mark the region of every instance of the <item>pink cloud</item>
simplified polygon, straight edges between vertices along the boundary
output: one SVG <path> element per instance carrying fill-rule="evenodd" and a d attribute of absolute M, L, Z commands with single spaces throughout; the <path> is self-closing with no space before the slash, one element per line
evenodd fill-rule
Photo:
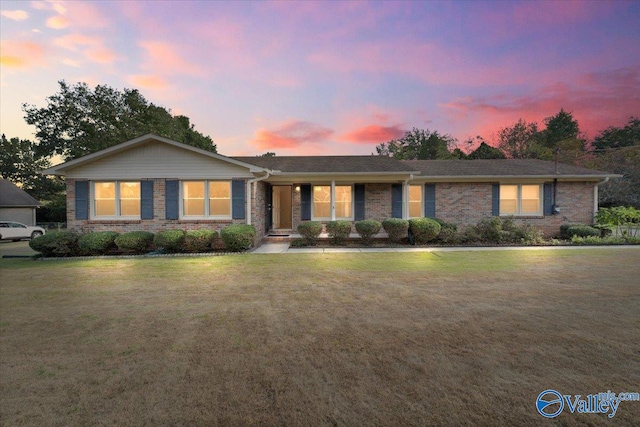
<path fill-rule="evenodd" d="M 0 15 L 9 19 L 16 21 L 22 21 L 27 20 L 29 16 L 27 12 L 23 10 L 0 10 Z"/>
<path fill-rule="evenodd" d="M 504 93 L 499 95 L 460 98 L 445 104 L 440 105 L 453 120 L 464 122 L 470 130 L 491 140 L 501 128 L 512 125 L 520 118 L 530 122 L 542 123 L 543 119 L 557 114 L 561 108 L 573 113 L 574 118 L 578 121 L 582 132 L 592 138 L 601 130 L 609 126 L 622 124 L 631 116 L 640 116 L 640 65 L 601 73 L 591 73 L 576 77 L 572 84 L 561 82 L 538 88 L 531 88 L 529 92 L 518 96 Z"/>
<path fill-rule="evenodd" d="M 371 143 L 378 143 L 385 142 L 402 137 L 405 133 L 405 130 L 401 129 L 399 125 L 391 126 L 383 126 L 372 124 L 373 125 L 368 125 L 349 132 L 342 136 L 342 139 L 349 142 L 366 144 Z"/>
<path fill-rule="evenodd" d="M 85 50 L 85 54 L 87 59 L 93 62 L 106 64 L 114 62 L 117 58 L 115 52 L 110 49 L 102 47 L 97 47 L 99 48 Z"/>
<path fill-rule="evenodd" d="M 55 39 L 54 44 L 67 50 L 75 52 L 80 50 L 84 56 L 85 59 L 95 63 L 113 63 L 117 58 L 116 52 L 104 46 L 104 41 L 102 38 L 78 33 L 71 33 Z"/>
<path fill-rule="evenodd" d="M 161 71 L 165 74 L 181 74 L 205 76 L 204 70 L 199 66 L 186 60 L 177 52 L 181 50 L 177 45 L 169 43 L 157 41 L 143 41 L 138 44 L 145 50 L 145 62 L 143 68 Z"/>
<path fill-rule="evenodd" d="M 153 75 L 133 75 L 128 78 L 128 82 L 135 86 L 148 89 L 163 89 L 167 87 L 167 84 L 166 80 L 159 76 Z M 173 113 L 178 114 L 177 111 Z"/>
<path fill-rule="evenodd" d="M 334 132 L 332 130 L 310 122 L 294 120 L 290 120 L 275 129 L 270 130 L 266 129 L 259 129 L 251 143 L 259 149 L 266 150 L 289 149 L 296 149 L 308 144 L 320 143 L 327 140 Z"/>
<path fill-rule="evenodd" d="M 45 53 L 45 48 L 40 44 L 29 41 L 2 41 L 0 51 L 2 52 L 0 56 L 0 65 L 11 68 L 29 68 L 41 64 L 44 59 Z"/>

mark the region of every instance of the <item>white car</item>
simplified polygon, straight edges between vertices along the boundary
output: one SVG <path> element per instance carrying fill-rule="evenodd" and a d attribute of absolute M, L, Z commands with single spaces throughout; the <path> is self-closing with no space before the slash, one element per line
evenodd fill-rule
<path fill-rule="evenodd" d="M 9 240 L 18 241 L 22 239 L 31 239 L 45 234 L 45 229 L 37 226 L 27 226 L 21 223 L 10 221 L 0 221 L 0 240 Z"/>

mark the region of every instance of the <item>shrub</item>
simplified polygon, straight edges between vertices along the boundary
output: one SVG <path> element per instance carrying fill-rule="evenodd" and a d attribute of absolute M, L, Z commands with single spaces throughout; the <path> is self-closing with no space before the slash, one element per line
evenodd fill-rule
<path fill-rule="evenodd" d="M 455 242 L 456 237 L 457 233 L 457 225 L 452 223 L 448 223 L 438 218 L 433 219 L 440 224 L 441 228 L 440 232 L 436 238 L 438 242 L 444 243 L 446 244 Z"/>
<path fill-rule="evenodd" d="M 85 234 L 78 239 L 78 247 L 83 254 L 92 255 L 103 255 L 108 253 L 112 249 L 116 248 L 115 240 L 119 235 L 119 233 L 112 231 L 104 231 L 100 232 L 92 232 Z"/>
<path fill-rule="evenodd" d="M 115 239 L 115 243 L 120 250 L 140 254 L 149 250 L 152 245 L 154 238 L 154 234 L 147 231 L 132 231 L 120 235 Z"/>
<path fill-rule="evenodd" d="M 441 227 L 439 223 L 433 219 L 429 218 L 414 218 L 409 220 L 409 229 L 414 239 L 416 244 L 423 244 L 433 240 L 437 237 L 441 230 Z"/>
<path fill-rule="evenodd" d="M 162 249 L 166 252 L 172 253 L 181 251 L 184 245 L 186 232 L 182 230 L 173 229 L 175 230 L 166 230 L 160 231 L 155 235 L 154 240 L 154 245 L 158 248 Z"/>
<path fill-rule="evenodd" d="M 29 245 L 32 249 L 40 253 L 45 257 L 65 257 L 79 255 L 78 244 L 79 235 L 72 231 L 54 231 L 30 240 Z"/>
<path fill-rule="evenodd" d="M 360 236 L 364 245 L 369 246 L 371 243 L 372 237 L 378 233 L 383 225 L 379 221 L 373 220 L 362 220 L 355 223 L 355 228 L 357 232 Z"/>
<path fill-rule="evenodd" d="M 351 222 L 342 220 L 337 221 L 329 221 L 326 226 L 327 233 L 332 240 L 332 243 L 336 245 L 343 245 L 348 238 L 351 231 Z"/>
<path fill-rule="evenodd" d="M 489 243 L 493 244 L 516 243 L 539 243 L 543 241 L 543 236 L 541 231 L 527 224 L 520 226 L 515 224 L 514 218 L 510 217 L 505 218 L 495 217 L 481 219 L 475 226 L 468 227 L 463 234 L 462 241 L 468 243 Z"/>
<path fill-rule="evenodd" d="M 218 237 L 218 233 L 214 230 L 210 229 L 201 229 L 197 230 L 188 231 L 185 236 L 184 245 L 184 250 L 191 252 L 205 252 L 211 249 L 211 246 L 215 238 Z"/>
<path fill-rule="evenodd" d="M 407 236 L 407 232 L 409 227 L 409 223 L 407 220 L 396 218 L 392 218 L 386 219 L 382 222 L 383 229 L 387 232 L 390 241 L 394 242 L 398 242 Z"/>
<path fill-rule="evenodd" d="M 253 245 L 256 232 L 255 228 L 251 225 L 243 224 L 233 224 L 221 230 L 220 235 L 228 251 L 238 252 L 246 250 L 252 247 Z"/>
<path fill-rule="evenodd" d="M 575 224 L 565 224 L 560 227 L 560 237 L 566 239 L 570 239 L 574 236 L 583 237 L 595 236 L 600 237 L 601 233 L 599 229 L 587 225 Z"/>
<path fill-rule="evenodd" d="M 289 243 L 291 248 L 295 248 L 306 247 L 307 245 L 306 240 L 301 238 L 297 238 L 299 239 L 295 239 Z"/>
<path fill-rule="evenodd" d="M 298 233 L 302 236 L 305 241 L 307 245 L 315 245 L 317 242 L 317 240 L 322 231 L 322 223 L 315 221 L 308 221 L 300 223 L 297 229 Z"/>

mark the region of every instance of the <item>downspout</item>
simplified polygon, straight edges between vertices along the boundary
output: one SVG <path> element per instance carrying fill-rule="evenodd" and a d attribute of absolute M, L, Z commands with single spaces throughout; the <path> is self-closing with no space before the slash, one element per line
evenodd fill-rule
<path fill-rule="evenodd" d="M 593 216 L 594 220 L 598 212 L 598 198 L 599 196 L 598 191 L 598 187 L 602 184 L 603 184 L 607 183 L 610 179 L 610 177 L 605 177 L 605 179 L 597 183 L 594 187 L 594 201 Z"/>
<path fill-rule="evenodd" d="M 270 177 L 272 171 L 266 170 L 266 174 L 267 175 L 248 180 L 246 186 L 246 190 L 248 197 L 247 196 L 246 212 L 247 224 L 251 226 L 251 208 L 252 192 L 252 188 L 251 184 L 264 180 Z"/>

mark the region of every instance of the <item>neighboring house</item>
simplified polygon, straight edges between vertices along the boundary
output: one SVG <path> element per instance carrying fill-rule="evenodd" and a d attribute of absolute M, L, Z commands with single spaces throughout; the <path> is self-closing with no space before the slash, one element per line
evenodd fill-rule
<path fill-rule="evenodd" d="M 0 178 L 0 220 L 5 221 L 12 221 L 22 223 L 28 226 L 34 226 L 36 223 L 36 210 L 41 204 L 34 198 L 11 182 Z"/>
<path fill-rule="evenodd" d="M 562 223 L 591 223 L 597 208 L 598 185 L 617 175 L 551 162 L 536 160 L 498 160 L 402 161 L 383 156 L 227 157 L 154 135 L 146 135 L 44 170 L 42 173 L 66 176 L 68 228 L 84 230 L 115 230 L 121 232 L 132 230 L 194 229 L 206 227 L 220 229 L 231 223 L 245 223 L 255 225 L 259 239 L 271 232 L 295 230 L 303 220 L 316 220 L 324 222 L 336 219 L 355 221 L 365 219 L 436 217 L 463 227 L 477 223 L 480 219 L 493 216 L 515 216 L 518 222 L 534 225 L 549 235 L 557 234 Z"/>

